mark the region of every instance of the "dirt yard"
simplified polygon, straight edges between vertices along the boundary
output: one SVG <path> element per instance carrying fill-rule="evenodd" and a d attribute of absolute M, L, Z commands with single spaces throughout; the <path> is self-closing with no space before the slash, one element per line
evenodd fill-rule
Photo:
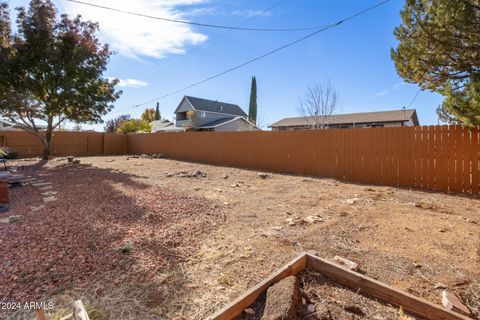
<path fill-rule="evenodd" d="M 81 158 L 81 165 L 68 165 L 65 159 L 56 159 L 45 163 L 37 161 L 18 161 L 13 165 L 23 165 L 25 174 L 51 184 L 57 200 L 43 204 L 40 188 L 27 185 L 11 189 L 11 208 L 7 215 L 20 214 L 22 219 L 12 224 L 0 224 L 0 301 L 54 301 L 54 309 L 48 312 L 60 318 L 78 297 L 86 304 L 92 319 L 203 319 L 303 251 L 315 251 L 318 256 L 331 259 L 336 255 L 358 262 L 362 271 L 369 276 L 439 304 L 444 286 L 457 293 L 476 318 L 480 319 L 480 198 L 376 186 L 358 185 L 332 180 L 269 173 L 265 180 L 254 171 L 169 160 L 118 156 Z M 31 319 L 34 312 L 0 310 L 0 319 Z"/>

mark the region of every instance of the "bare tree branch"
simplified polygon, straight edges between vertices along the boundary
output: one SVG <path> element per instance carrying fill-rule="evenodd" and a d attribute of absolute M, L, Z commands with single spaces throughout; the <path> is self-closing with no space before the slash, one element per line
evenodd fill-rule
<path fill-rule="evenodd" d="M 303 97 L 299 98 L 299 103 L 298 107 L 300 112 L 305 118 L 306 122 L 310 125 L 312 129 L 325 129 L 328 125 L 327 118 L 332 115 L 338 106 L 338 93 L 328 80 L 326 82 L 309 87 Z"/>

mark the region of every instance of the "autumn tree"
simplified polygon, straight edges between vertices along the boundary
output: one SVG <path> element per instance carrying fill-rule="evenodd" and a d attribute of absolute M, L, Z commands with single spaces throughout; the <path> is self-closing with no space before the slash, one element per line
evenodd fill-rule
<path fill-rule="evenodd" d="M 113 119 L 107 120 L 104 127 L 104 131 L 109 133 L 113 133 L 117 132 L 118 128 L 122 125 L 122 123 L 130 120 L 130 115 L 126 114 L 127 115 L 121 115 Z"/>
<path fill-rule="evenodd" d="M 155 109 L 151 108 L 146 108 L 148 109 L 145 109 L 140 118 L 143 121 L 148 124 L 149 124 L 153 121 L 155 121 L 155 117 L 156 113 Z"/>
<path fill-rule="evenodd" d="M 133 120 L 126 121 L 122 123 L 118 129 L 118 133 L 125 133 L 123 134 L 142 132 L 150 132 L 151 128 L 150 124 L 140 119 L 131 119 Z"/>
<path fill-rule="evenodd" d="M 62 122 L 69 120 L 78 123 L 101 123 L 103 116 L 113 108 L 112 104 L 121 94 L 115 90 L 116 80 L 108 80 L 102 76 L 111 55 L 108 45 L 102 45 L 97 38 L 98 24 L 88 21 L 82 21 L 80 15 L 72 19 L 63 14 L 58 18 L 56 9 L 50 0 L 31 0 L 28 10 L 23 7 L 18 8 L 16 31 L 12 31 L 8 5 L 4 2 L 0 2 L 0 115 L 12 122 L 24 130 L 38 137 L 44 146 L 43 156 L 46 160 L 50 155 L 53 132 Z M 41 132 L 38 122 L 46 124 L 46 130 Z"/>
<path fill-rule="evenodd" d="M 399 42 L 398 47 L 392 50 L 391 55 L 400 76 L 408 82 L 418 84 L 421 88 L 436 92 L 446 97 L 437 111 L 441 119 L 450 123 L 472 126 L 480 126 L 480 0 L 438 0 L 434 1 L 424 0 L 407 0 L 401 13 L 402 24 L 395 29 L 394 33 Z"/>

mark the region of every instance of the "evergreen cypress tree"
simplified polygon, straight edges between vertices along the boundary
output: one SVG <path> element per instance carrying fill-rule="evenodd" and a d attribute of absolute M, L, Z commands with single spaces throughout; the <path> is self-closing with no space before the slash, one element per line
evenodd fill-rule
<path fill-rule="evenodd" d="M 155 116 L 155 120 L 160 120 L 161 118 L 159 107 L 159 103 L 158 101 L 156 105 Z"/>
<path fill-rule="evenodd" d="M 256 80 L 255 76 L 252 77 L 251 88 L 250 98 L 249 107 L 249 121 L 256 125 L 257 115 L 257 89 Z"/>

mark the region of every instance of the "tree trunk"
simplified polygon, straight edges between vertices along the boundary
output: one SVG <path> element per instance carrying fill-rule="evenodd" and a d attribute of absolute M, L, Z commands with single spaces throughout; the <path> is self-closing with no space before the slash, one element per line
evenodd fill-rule
<path fill-rule="evenodd" d="M 52 147 L 51 142 L 52 144 L 53 126 L 53 117 L 49 117 L 48 119 L 46 132 L 44 137 L 41 137 L 42 143 L 44 148 L 43 153 L 43 158 L 44 160 L 48 160 L 51 154 Z"/>

